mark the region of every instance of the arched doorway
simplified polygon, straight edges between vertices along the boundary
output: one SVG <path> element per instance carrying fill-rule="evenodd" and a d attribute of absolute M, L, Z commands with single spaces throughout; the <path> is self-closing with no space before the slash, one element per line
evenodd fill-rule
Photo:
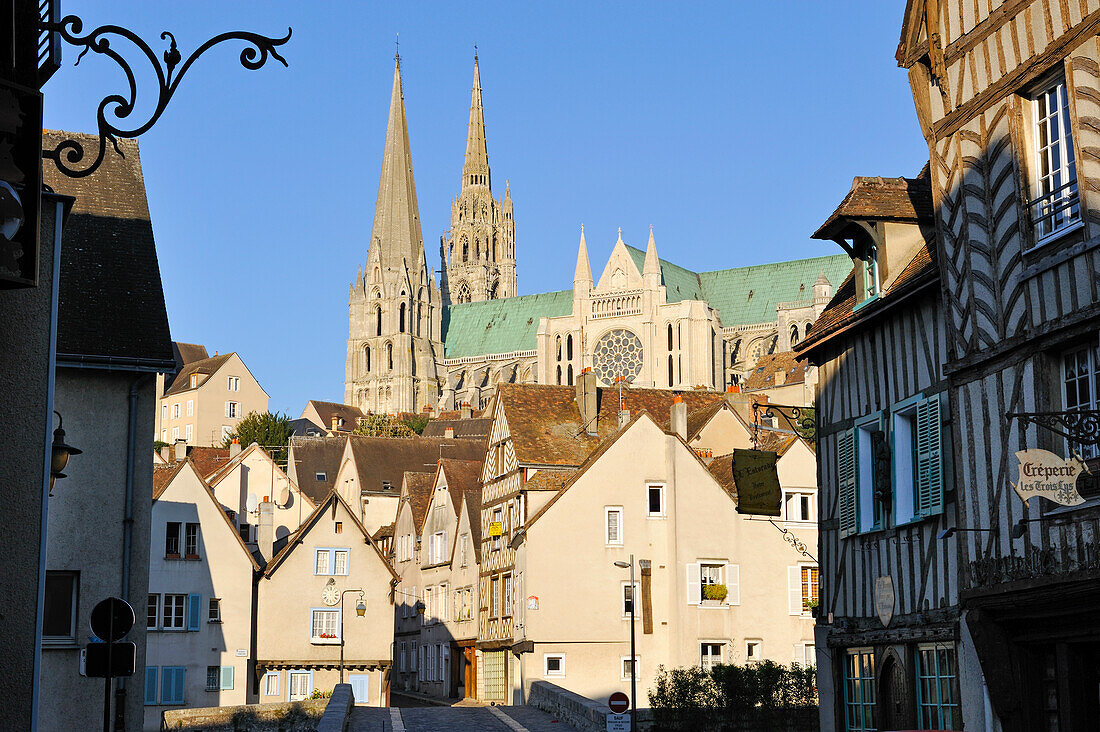
<path fill-rule="evenodd" d="M 880 729 L 912 729 L 916 726 L 915 701 L 912 688 L 909 682 L 909 676 L 903 663 L 893 650 L 888 651 L 882 664 L 879 684 L 880 696 L 877 706 L 877 719 Z"/>

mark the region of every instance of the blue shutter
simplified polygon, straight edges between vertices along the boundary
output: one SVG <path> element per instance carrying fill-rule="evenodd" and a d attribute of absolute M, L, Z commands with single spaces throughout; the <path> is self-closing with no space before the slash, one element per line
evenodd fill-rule
<path fill-rule="evenodd" d="M 846 430 L 837 434 L 837 473 L 839 534 L 841 538 L 858 533 L 859 526 L 858 517 L 858 506 L 856 484 L 856 469 L 855 438 L 853 430 Z"/>
<path fill-rule="evenodd" d="M 917 497 L 918 512 L 921 518 L 943 513 L 943 476 L 940 396 L 936 395 L 919 402 L 916 409 Z"/>
<path fill-rule="evenodd" d="M 221 666 L 221 677 L 220 690 L 232 690 L 234 687 L 234 667 L 230 666 Z"/>
<path fill-rule="evenodd" d="M 173 703 L 173 696 L 175 669 L 174 667 L 165 667 L 161 669 L 161 688 L 160 695 L 162 704 L 166 704 Z"/>
<path fill-rule="evenodd" d="M 175 669 L 174 690 L 173 688 L 175 703 L 182 704 L 185 702 L 185 679 L 186 667 L 178 667 Z"/>
<path fill-rule="evenodd" d="M 157 702 L 157 672 L 158 670 L 156 666 L 147 666 L 145 669 L 145 678 L 144 705 L 155 705 Z"/>
<path fill-rule="evenodd" d="M 191 594 L 188 598 L 188 623 L 187 630 L 192 631 L 199 631 L 201 615 L 201 595 L 197 594 Z"/>

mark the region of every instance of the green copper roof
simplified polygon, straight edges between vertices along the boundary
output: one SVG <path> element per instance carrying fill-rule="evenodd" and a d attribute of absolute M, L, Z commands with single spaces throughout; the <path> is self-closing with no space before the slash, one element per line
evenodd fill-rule
<path fill-rule="evenodd" d="M 813 296 L 812 287 L 819 274 L 824 273 L 835 292 L 852 268 L 851 260 L 846 254 L 835 255 L 699 273 L 705 300 L 719 312 L 721 324 L 725 327 L 776 321 L 776 307 L 779 302 L 810 300 Z"/>
<path fill-rule="evenodd" d="M 537 331 L 540 317 L 556 317 L 572 313 L 572 289 L 556 292 L 544 293 L 471 303 L 456 304 L 444 308 L 441 326 L 446 358 L 457 358 L 535 349 Z"/>
<path fill-rule="evenodd" d="M 704 300 L 698 274 L 662 259 L 658 258 L 662 272 L 662 283 L 666 288 L 666 302 L 673 303 L 683 300 Z M 626 245 L 627 250 L 640 272 L 644 271 L 645 251 Z"/>

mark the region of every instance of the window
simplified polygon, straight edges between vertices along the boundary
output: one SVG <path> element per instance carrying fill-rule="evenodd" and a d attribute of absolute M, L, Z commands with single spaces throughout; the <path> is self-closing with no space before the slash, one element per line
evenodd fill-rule
<path fill-rule="evenodd" d="M 157 594 L 149 594 L 147 602 L 147 629 L 155 629 L 158 628 L 160 596 Z"/>
<path fill-rule="evenodd" d="M 165 552 L 165 558 L 179 558 L 180 554 L 180 544 L 181 522 L 166 522 L 166 529 Z"/>
<path fill-rule="evenodd" d="M 871 243 L 862 262 L 864 294 L 863 302 L 876 297 L 880 294 L 880 284 L 878 267 L 877 262 L 877 246 Z"/>
<path fill-rule="evenodd" d="M 229 437 L 232 433 L 232 428 L 226 424 L 221 427 L 221 439 L 224 440 Z"/>
<path fill-rule="evenodd" d="M 796 649 L 800 652 L 796 654 L 796 660 L 805 666 L 812 667 L 816 667 L 816 658 L 815 645 L 812 643 L 804 643 Z"/>
<path fill-rule="evenodd" d="M 167 404 L 162 404 L 162 406 L 161 417 L 162 421 L 166 420 L 168 416 L 167 409 Z"/>
<path fill-rule="evenodd" d="M 221 666 L 207 666 L 206 691 L 218 691 L 220 688 L 221 670 Z"/>
<path fill-rule="evenodd" d="M 702 670 L 709 671 L 717 665 L 722 663 L 723 650 L 724 644 L 720 642 L 704 642 L 700 644 L 700 666 Z"/>
<path fill-rule="evenodd" d="M 622 507 L 605 507 L 605 539 L 607 545 L 617 545 L 621 546 L 623 543 L 622 520 Z"/>
<path fill-rule="evenodd" d="M 183 630 L 185 627 L 184 621 L 185 611 L 185 607 L 187 596 L 184 594 L 164 594 L 163 608 L 162 627 L 166 630 Z"/>
<path fill-rule="evenodd" d="M 439 643 L 437 656 L 438 660 L 438 672 L 436 680 L 439 681 L 446 681 L 446 665 L 449 657 L 448 654 L 448 646 Z"/>
<path fill-rule="evenodd" d="M 641 614 L 640 611 L 634 604 L 638 595 L 638 584 L 631 585 L 629 582 L 621 582 L 621 614 L 623 619 L 629 619 L 633 608 L 635 614 L 635 618 L 639 619 Z"/>
<path fill-rule="evenodd" d="M 632 678 L 636 678 L 636 675 L 639 671 L 639 661 L 636 655 L 632 660 L 630 656 L 621 656 L 621 680 L 629 680 Z"/>
<path fill-rule="evenodd" d="M 247 523 L 241 523 L 238 527 L 238 531 L 241 538 L 246 544 L 251 542 L 251 525 Z"/>
<path fill-rule="evenodd" d="M 804 565 L 788 567 L 789 615 L 801 615 L 809 613 L 812 607 L 816 607 L 818 600 L 818 567 Z"/>
<path fill-rule="evenodd" d="M 179 437 L 179 428 L 178 426 L 174 426 L 173 428 L 172 426 L 172 439 L 174 443 Z"/>
<path fill-rule="evenodd" d="M 466 588 L 459 591 L 460 599 L 460 603 L 458 620 L 468 620 L 472 618 L 472 588 Z"/>
<path fill-rule="evenodd" d="M 460 541 L 460 567 L 466 567 L 468 563 L 468 545 L 469 536 L 466 534 L 462 534 Z"/>
<path fill-rule="evenodd" d="M 237 392 L 240 388 L 240 378 L 235 376 L 227 376 L 227 390 Z"/>
<path fill-rule="evenodd" d="M 814 494 L 810 492 L 791 492 L 785 494 L 784 501 L 784 521 L 810 522 L 816 519 L 813 500 Z"/>
<path fill-rule="evenodd" d="M 324 472 L 316 472 L 315 475 L 315 479 L 319 482 L 323 482 L 327 481 L 327 474 Z"/>
<path fill-rule="evenodd" d="M 167 667 L 160 668 L 161 682 L 161 695 L 160 703 L 164 705 L 181 705 L 185 703 L 185 684 L 186 666 Z"/>
<path fill-rule="evenodd" d="M 339 641 L 340 621 L 340 611 L 333 609 L 311 609 L 311 643 L 335 643 Z"/>
<path fill-rule="evenodd" d="M 187 558 L 198 559 L 199 537 L 199 523 L 187 523 L 185 526 L 185 555 Z"/>
<path fill-rule="evenodd" d="M 917 650 L 917 690 L 919 725 L 922 729 L 937 730 L 962 729 L 962 721 L 957 686 L 956 653 L 954 645 L 949 643 L 921 644 Z"/>
<path fill-rule="evenodd" d="M 651 517 L 663 517 L 665 514 L 664 499 L 664 485 L 650 485 L 647 487 L 648 501 L 648 515 Z"/>
<path fill-rule="evenodd" d="M 501 599 L 500 588 L 500 581 L 499 577 L 495 576 L 491 578 L 491 592 L 490 617 L 500 617 L 500 603 Z"/>
<path fill-rule="evenodd" d="M 348 575 L 348 549 L 323 548 L 315 549 L 315 575 Z"/>
<path fill-rule="evenodd" d="M 502 545 L 501 536 L 503 532 L 503 513 L 502 509 L 498 507 L 492 511 L 492 518 L 490 526 L 490 534 L 492 537 L 492 550 L 500 550 Z"/>
<path fill-rule="evenodd" d="M 189 386 L 191 388 L 197 388 L 199 381 L 199 375 L 194 373 L 190 375 Z"/>
<path fill-rule="evenodd" d="M 801 585 L 802 605 L 804 612 L 809 612 L 811 608 L 816 607 L 818 602 L 819 572 L 819 567 L 801 566 Z"/>
<path fill-rule="evenodd" d="M 271 673 L 265 673 L 263 681 L 263 694 L 266 696 L 277 696 L 279 692 L 279 673 L 275 672 Z"/>
<path fill-rule="evenodd" d="M 1062 374 L 1064 405 L 1066 411 L 1100 409 L 1100 348 L 1093 345 L 1072 350 L 1064 354 Z M 1067 443 L 1068 451 L 1075 451 L 1087 459 L 1097 457 L 1097 448 L 1091 444 Z"/>
<path fill-rule="evenodd" d="M 1035 186 L 1033 192 L 1036 198 L 1030 203 L 1032 223 L 1035 227 L 1036 245 L 1080 222 L 1080 210 L 1073 143 L 1068 106 L 1068 97 L 1065 80 L 1060 78 L 1048 85 L 1034 96 L 1032 101 L 1033 143 L 1035 154 Z"/>
<path fill-rule="evenodd" d="M 699 568 L 700 573 L 701 595 L 703 600 L 716 600 L 715 592 L 718 592 L 717 587 L 724 585 L 723 580 L 723 564 L 700 563 Z"/>
<path fill-rule="evenodd" d="M 334 524 L 334 534 L 342 534 L 343 528 L 343 523 L 337 520 Z"/>
<path fill-rule="evenodd" d="M 238 418 L 240 415 L 239 403 L 234 401 L 227 401 L 225 404 L 225 417 L 230 418 Z"/>
<path fill-rule="evenodd" d="M 186 403 L 186 416 L 190 417 L 193 416 L 194 410 L 194 401 L 189 399 Z"/>
<path fill-rule="evenodd" d="M 209 598 L 208 607 L 208 623 L 218 623 L 222 622 L 220 608 L 220 598 Z"/>
<path fill-rule="evenodd" d="M 180 403 L 175 403 L 172 407 L 172 418 L 177 420 L 180 416 Z"/>
<path fill-rule="evenodd" d="M 76 642 L 76 624 L 79 587 L 79 573 L 68 571 L 47 571 L 45 580 L 42 639 L 43 645 L 60 644 L 71 644 Z"/>
<path fill-rule="evenodd" d="M 872 649 L 850 649 L 845 660 L 844 683 L 845 727 L 847 732 L 872 732 L 876 729 L 874 715 L 876 700 L 875 665 Z"/>
<path fill-rule="evenodd" d="M 435 532 L 429 538 L 428 564 L 436 564 L 442 562 L 444 558 L 444 554 L 445 540 L 446 536 L 445 532 Z"/>
<path fill-rule="evenodd" d="M 184 438 L 188 441 L 192 441 L 193 437 L 193 425 L 189 424 L 185 426 Z"/>
<path fill-rule="evenodd" d="M 755 640 L 746 640 L 745 647 L 745 658 L 746 662 L 757 662 L 762 660 L 762 641 L 757 639 Z"/>
<path fill-rule="evenodd" d="M 544 654 L 544 677 L 565 677 L 565 667 L 564 654 Z"/>
<path fill-rule="evenodd" d="M 503 586 L 503 601 L 502 614 L 505 616 L 511 616 L 513 613 L 513 578 L 512 574 L 504 574 L 502 582 Z"/>

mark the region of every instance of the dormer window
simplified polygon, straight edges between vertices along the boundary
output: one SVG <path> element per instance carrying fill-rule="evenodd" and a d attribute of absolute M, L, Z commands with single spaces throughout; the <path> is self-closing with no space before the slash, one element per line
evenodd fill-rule
<path fill-rule="evenodd" d="M 868 249 L 866 257 L 862 262 L 862 266 L 864 282 L 864 289 L 865 299 L 870 299 L 876 297 L 880 294 L 880 283 L 877 256 L 877 246 L 873 244 Z"/>
<path fill-rule="evenodd" d="M 393 489 L 393 485 L 391 481 L 382 481 L 382 490 L 389 491 Z"/>
<path fill-rule="evenodd" d="M 190 374 L 190 383 L 189 388 L 195 388 L 198 386 L 198 382 L 199 378 L 198 374 Z"/>

